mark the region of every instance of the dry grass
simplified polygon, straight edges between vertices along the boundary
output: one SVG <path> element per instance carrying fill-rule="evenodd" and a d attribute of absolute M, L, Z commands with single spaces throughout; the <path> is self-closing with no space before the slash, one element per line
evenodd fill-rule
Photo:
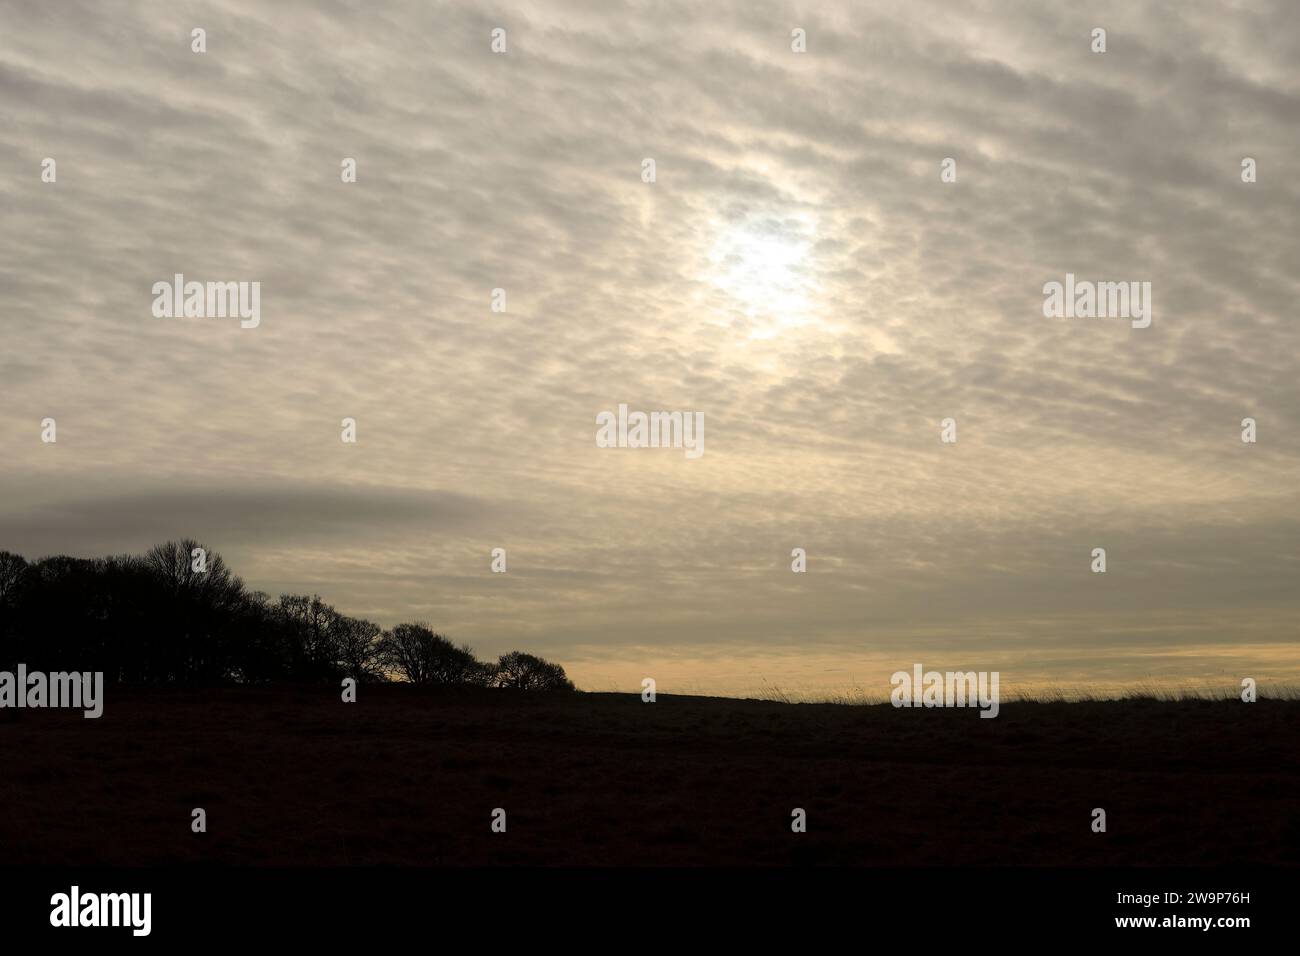
<path fill-rule="evenodd" d="M 334 687 L 113 691 L 100 721 L 63 711 L 0 711 L 0 863 L 61 864 L 197 863 L 302 865 L 873 864 L 1293 864 L 1300 860 L 1300 701 L 1140 697 L 1111 700 L 1009 701 L 992 721 L 969 709 L 867 706 L 853 694 L 822 704 L 664 695 L 648 705 L 636 694 L 513 695 L 499 692 L 439 693 L 409 686 L 364 687 L 357 704 L 342 704 Z M 808 833 L 790 833 L 790 812 L 797 806 L 808 811 Z M 1091 809 L 1107 809 L 1109 833 L 1091 833 Z M 194 806 L 208 811 L 209 833 L 189 831 Z M 508 833 L 489 831 L 494 806 L 508 810 Z"/>
<path fill-rule="evenodd" d="M 1073 685 L 1055 686 L 1038 684 L 1027 690 L 1003 690 L 1001 696 L 1003 703 L 1073 703 L 1136 700 L 1177 701 L 1212 700 L 1240 700 L 1241 686 L 1208 681 L 1175 685 L 1148 681 L 1123 685 Z M 849 706 L 869 706 L 889 703 L 889 692 L 871 691 L 856 686 L 834 691 L 802 691 L 784 688 L 763 678 L 753 699 L 788 704 L 831 704 Z M 1260 684 L 1257 693 L 1260 700 L 1300 701 L 1300 683 Z"/>

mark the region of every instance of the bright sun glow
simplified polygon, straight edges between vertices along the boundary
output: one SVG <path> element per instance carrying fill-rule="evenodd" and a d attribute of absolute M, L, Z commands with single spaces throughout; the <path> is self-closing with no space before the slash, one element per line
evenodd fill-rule
<path fill-rule="evenodd" d="M 780 223 L 750 224 L 722 228 L 708 258 L 708 282 L 734 300 L 736 306 L 753 322 L 752 338 L 771 338 L 785 329 L 801 325 L 808 319 L 815 285 L 811 272 L 810 252 L 814 231 L 811 223 L 785 221 Z"/>

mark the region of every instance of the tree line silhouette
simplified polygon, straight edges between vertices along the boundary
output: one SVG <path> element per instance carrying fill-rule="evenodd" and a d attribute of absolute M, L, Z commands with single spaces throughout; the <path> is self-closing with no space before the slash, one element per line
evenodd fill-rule
<path fill-rule="evenodd" d="M 10 670 L 20 662 L 40 671 L 103 671 L 106 680 L 142 685 L 338 681 L 349 676 L 363 683 L 398 679 L 424 685 L 456 685 L 541 690 L 574 690 L 561 666 L 523 652 L 511 652 L 492 662 L 478 660 L 468 646 L 458 646 L 422 622 L 399 624 L 387 631 L 370 621 L 342 614 L 316 596 L 283 594 L 274 600 L 263 591 L 250 591 L 216 553 L 187 538 L 158 545 L 144 554 L 85 559 L 54 555 L 32 562 L 7 551 L 0 551 L 0 665 Z"/>

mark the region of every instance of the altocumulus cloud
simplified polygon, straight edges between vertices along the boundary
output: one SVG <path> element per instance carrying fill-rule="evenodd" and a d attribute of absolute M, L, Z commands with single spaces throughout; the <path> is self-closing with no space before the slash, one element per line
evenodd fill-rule
<path fill-rule="evenodd" d="M 621 686 L 639 686 L 638 662 L 759 651 L 773 661 L 936 646 L 1015 677 L 1017 662 L 1117 677 L 1104 645 L 1147 654 L 1123 673 L 1142 677 L 1197 648 L 1218 668 L 1224 646 L 1283 641 L 1295 555 L 1296 323 L 1300 31 L 1292 4 L 822 4 L 803 14 L 776 3 L 669 4 L 158 3 L 111 10 L 91 2 L 0 6 L 0 198 L 7 223 L 0 253 L 6 346 L 0 360 L 5 487 L 0 546 L 31 553 L 120 551 L 179 534 L 209 534 L 254 587 L 317 590 L 344 609 L 392 621 L 426 615 L 489 652 L 525 643 Z M 594 414 L 618 404 L 704 411 L 709 452 L 699 460 L 595 449 Z M 151 318 L 150 286 L 174 275 L 262 282 L 261 327 Z M 1153 283 L 1154 323 L 1043 319 L 1041 285 L 1064 275 Z M 1085 573 L 1091 547 L 1111 549 L 1105 578 Z M 509 574 L 486 571 L 495 546 L 510 550 Z M 959 443 L 939 445 L 938 421 L 957 418 Z M 793 546 L 808 548 L 809 574 L 788 573 Z M 1261 422 L 1257 446 L 1238 441 L 1243 416 Z M 57 418 L 59 444 L 41 445 L 37 422 Z M 358 444 L 339 443 L 342 417 L 358 419 Z M 1259 183 L 1240 182 L 1241 157 L 1259 160 Z M 1092 27 L 1108 29 L 1108 53 L 1089 52 Z M 58 184 L 38 180 L 44 156 L 58 159 Z M 506 28 L 510 52 L 494 57 L 488 35 Z M 193 27 L 208 30 L 208 53 L 189 52 Z M 340 183 L 342 158 L 357 158 L 358 182 Z M 791 28 L 807 30 L 808 53 L 790 52 Z M 491 289 L 508 290 L 507 312 L 489 311 Z M 957 159 L 957 183 L 939 182 L 944 157 Z M 641 182 L 642 159 L 656 159 L 656 183 Z"/>

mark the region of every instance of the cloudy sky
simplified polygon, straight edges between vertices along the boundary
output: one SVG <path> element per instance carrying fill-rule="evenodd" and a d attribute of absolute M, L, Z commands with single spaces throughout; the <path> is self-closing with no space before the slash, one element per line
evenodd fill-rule
<path fill-rule="evenodd" d="M 1299 453 L 1300 13 L 1291 2 L 712 3 L 144 2 L 0 2 L 0 548 L 38 555 L 124 553 L 187 534 L 220 551 L 254 589 L 319 593 L 341 610 L 386 624 L 421 618 L 487 656 L 518 647 L 556 659 L 587 689 L 632 689 L 653 675 L 661 692 L 885 692 L 896 668 L 1002 670 L 1002 687 L 1300 678 Z M 704 412 L 706 451 L 597 448 L 595 415 L 617 407 Z M 220 318 L 154 318 L 152 285 L 173 277 L 261 283 L 261 326 Z M 1043 283 L 1078 278 L 1152 283 L 1153 321 L 1043 317 Z M 489 571 L 492 548 L 507 549 L 508 573 Z M 794 547 L 807 549 L 808 573 L 790 572 Z M 357 419 L 357 443 L 340 441 L 342 418 Z M 956 419 L 957 443 L 940 442 L 940 421 Z M 1257 160 L 1258 182 L 1242 183 L 1242 158 Z M 1091 52 L 1093 28 L 1107 29 L 1107 53 Z M 1107 549 L 1107 573 L 1089 570 L 1095 547 Z M 1258 420 L 1258 442 L 1240 440 L 1246 416 Z M 207 53 L 191 52 L 193 28 L 206 29 Z M 40 441 L 45 417 L 57 420 L 57 443 Z M 340 181 L 345 157 L 356 158 L 357 182 Z M 491 311 L 492 289 L 506 289 L 506 312 Z M 793 29 L 806 30 L 806 54 L 791 51 Z M 493 29 L 506 30 L 506 53 L 491 52 Z M 57 182 L 41 182 L 44 158 L 56 160 Z M 958 180 L 941 182 L 940 163 L 951 156 Z"/>

